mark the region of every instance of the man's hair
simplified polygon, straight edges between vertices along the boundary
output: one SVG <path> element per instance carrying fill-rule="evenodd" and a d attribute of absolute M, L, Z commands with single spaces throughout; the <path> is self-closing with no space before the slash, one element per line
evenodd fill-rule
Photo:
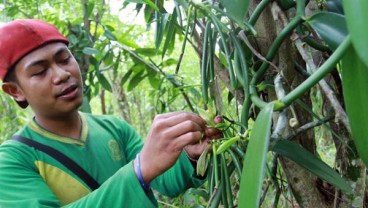
<path fill-rule="evenodd" d="M 17 79 L 15 73 L 15 67 L 13 66 L 11 67 L 10 68 L 3 81 L 4 83 L 7 82 L 17 82 Z"/>

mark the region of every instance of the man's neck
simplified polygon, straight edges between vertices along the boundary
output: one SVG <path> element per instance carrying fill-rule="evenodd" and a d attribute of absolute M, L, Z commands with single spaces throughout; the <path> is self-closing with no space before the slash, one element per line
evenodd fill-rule
<path fill-rule="evenodd" d="M 55 118 L 55 117 L 50 118 L 50 117 L 35 116 L 35 120 L 40 126 L 49 131 L 55 134 L 62 136 L 64 136 L 76 139 L 80 139 L 80 134 L 82 126 L 81 121 L 81 119 L 79 114 L 76 110 L 76 112 L 69 115 Z"/>

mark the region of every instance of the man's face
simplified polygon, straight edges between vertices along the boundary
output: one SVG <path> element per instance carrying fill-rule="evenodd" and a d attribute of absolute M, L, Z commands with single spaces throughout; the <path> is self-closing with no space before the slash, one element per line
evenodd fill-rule
<path fill-rule="evenodd" d="M 32 108 L 36 115 L 49 117 L 50 116 L 62 116 L 66 113 L 76 110 L 81 105 L 83 98 L 83 90 L 81 76 L 78 64 L 73 56 L 70 52 L 65 44 L 60 42 L 48 44 L 30 53 L 21 59 L 15 66 L 15 73 L 20 94 L 18 99 L 22 99 L 22 95 Z"/>

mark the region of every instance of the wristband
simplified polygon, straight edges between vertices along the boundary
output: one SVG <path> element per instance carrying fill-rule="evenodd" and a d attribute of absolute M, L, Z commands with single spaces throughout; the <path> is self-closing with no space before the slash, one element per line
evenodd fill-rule
<path fill-rule="evenodd" d="M 141 172 L 140 159 L 140 154 L 138 154 L 136 155 L 135 164 L 136 162 L 137 176 L 139 181 L 141 185 L 145 191 L 149 191 L 150 189 L 150 184 L 147 184 L 144 180 Z"/>

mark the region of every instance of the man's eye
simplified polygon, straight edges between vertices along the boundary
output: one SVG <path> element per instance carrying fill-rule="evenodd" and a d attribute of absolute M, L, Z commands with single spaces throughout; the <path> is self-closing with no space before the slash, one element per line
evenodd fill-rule
<path fill-rule="evenodd" d="M 44 70 L 41 70 L 33 74 L 32 76 L 39 76 L 43 75 L 46 71 L 46 69 L 42 69 Z"/>
<path fill-rule="evenodd" d="M 60 63 L 64 64 L 68 64 L 70 60 L 71 56 L 69 56 L 65 58 L 60 61 Z"/>

